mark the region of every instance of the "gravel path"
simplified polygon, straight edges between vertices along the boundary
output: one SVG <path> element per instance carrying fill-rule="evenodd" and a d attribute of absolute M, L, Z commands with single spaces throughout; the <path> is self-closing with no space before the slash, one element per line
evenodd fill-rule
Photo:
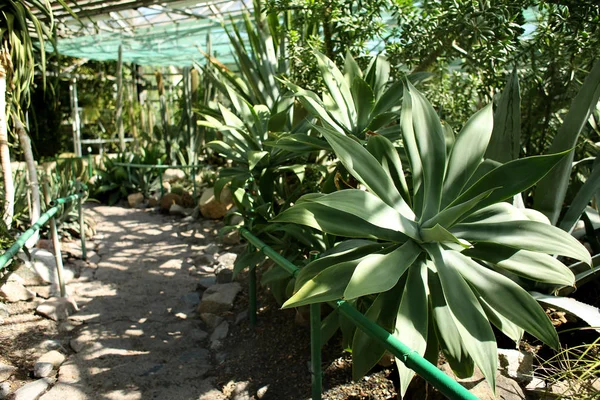
<path fill-rule="evenodd" d="M 69 318 L 60 328 L 71 332 L 70 346 L 76 353 L 69 356 L 60 369 L 57 383 L 42 399 L 99 399 L 122 400 L 155 399 L 197 399 L 212 389 L 211 379 L 204 379 L 212 367 L 206 332 L 195 311 L 200 296 L 195 287 L 201 276 L 193 266 L 195 258 L 215 239 L 215 227 L 212 221 L 202 222 L 159 215 L 147 211 L 114 207 L 97 206 L 87 210 L 97 220 L 96 251 L 99 257 L 96 269 L 86 269 L 79 280 L 69 285 L 80 308 L 79 312 Z"/>

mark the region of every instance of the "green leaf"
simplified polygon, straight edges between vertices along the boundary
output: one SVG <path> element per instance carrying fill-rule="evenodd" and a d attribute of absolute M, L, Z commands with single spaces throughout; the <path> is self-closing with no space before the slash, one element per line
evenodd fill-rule
<path fill-rule="evenodd" d="M 579 190 L 570 205 L 566 213 L 558 226 L 562 229 L 568 232 L 572 231 L 583 213 L 585 209 L 600 187 L 600 155 L 598 155 L 594 164 L 594 168 L 584 184 Z"/>
<path fill-rule="evenodd" d="M 464 248 L 471 246 L 467 241 L 459 239 L 439 224 L 437 224 L 431 228 L 422 228 L 420 231 L 422 239 L 424 243 L 454 243 L 459 245 Z"/>
<path fill-rule="evenodd" d="M 324 140 L 304 134 L 284 134 L 282 135 L 274 141 L 267 141 L 263 143 L 265 146 L 269 146 L 298 153 L 307 152 L 311 152 L 321 150 L 325 150 L 332 151 L 331 146 Z"/>
<path fill-rule="evenodd" d="M 577 259 L 586 262 L 591 266 L 591 258 L 589 252 L 582 244 L 569 234 L 557 228 L 543 223 L 528 220 L 524 221 L 512 221 L 492 223 L 465 223 L 454 226 L 451 230 L 456 236 L 476 243 L 483 242 L 494 243 L 510 247 L 544 253 L 561 255 Z"/>
<path fill-rule="evenodd" d="M 520 111 L 521 103 L 519 83 L 517 72 L 515 67 L 509 78 L 500 98 L 497 109 L 494 115 L 494 127 L 489 145 L 486 152 L 485 157 L 492 159 L 501 163 L 505 163 L 519 158 L 521 134 L 521 113 Z"/>
<path fill-rule="evenodd" d="M 543 294 L 535 292 L 531 292 L 531 295 L 538 301 L 544 304 L 546 304 L 564 311 L 576 316 L 586 322 L 589 326 L 594 328 L 598 332 L 600 333 L 600 309 L 596 307 L 578 301 L 572 298 Z"/>
<path fill-rule="evenodd" d="M 561 153 L 548 155 L 529 157 L 512 161 L 502 165 L 492 170 L 465 191 L 455 200 L 450 205 L 460 204 L 489 190 L 496 188 L 488 197 L 480 202 L 473 210 L 474 211 L 495 203 L 508 199 L 532 186 L 550 171 L 555 166 L 557 162 L 565 157 L 569 151 Z"/>
<path fill-rule="evenodd" d="M 396 242 L 403 242 L 407 239 L 403 234 L 397 231 L 381 228 L 366 221 L 364 218 L 317 203 L 311 201 L 297 204 L 276 216 L 271 222 L 287 222 L 305 225 L 333 235 L 358 238 L 362 238 L 381 239 Z"/>
<path fill-rule="evenodd" d="M 412 219 L 415 215 L 395 187 L 394 183 L 376 159 L 363 147 L 351 138 L 324 127 L 316 127 L 323 135 L 330 144 L 346 169 L 372 192 L 387 204 L 395 209 L 407 219 Z"/>
<path fill-rule="evenodd" d="M 472 290 L 459 272 L 463 265 L 453 254 L 461 254 L 456 252 L 441 249 L 439 245 L 429 245 L 427 249 L 434 261 L 443 290 L 444 296 L 454 318 L 457 329 L 468 352 L 482 372 L 493 391 L 495 392 L 495 383 L 497 363 L 497 349 L 495 337 L 486 315 Z"/>
<path fill-rule="evenodd" d="M 597 105 L 600 98 L 600 61 L 597 61 L 584 81 L 580 90 L 571 105 L 570 109 L 556 135 L 549 150 L 550 153 L 556 153 L 571 149 L 576 145 L 581 131 L 587 122 L 592 111 Z M 534 196 L 534 208 L 548 216 L 553 225 L 558 221 L 569 183 L 574 154 L 572 152 L 559 162 L 556 168 L 552 171 L 538 184 Z"/>
<path fill-rule="evenodd" d="M 404 85 L 401 119 L 401 124 L 404 148 L 408 158 L 412 175 L 413 197 L 413 201 L 412 205 L 416 214 L 420 215 L 423 205 L 423 189 L 422 185 L 423 177 L 423 167 L 417 145 L 413 123 L 413 101 L 408 87 Z"/>
<path fill-rule="evenodd" d="M 468 282 L 494 310 L 524 329 L 554 349 L 558 349 L 559 345 L 558 336 L 550 320 L 544 311 L 534 299 L 523 289 L 512 280 L 500 274 L 482 266 L 460 253 L 448 249 L 444 254 L 444 260 L 453 265 Z"/>
<path fill-rule="evenodd" d="M 374 96 L 373 92 L 367 83 L 361 77 L 356 77 L 353 82 L 351 88 L 353 100 L 357 115 L 357 120 L 356 127 L 352 132 L 353 134 L 358 135 L 362 134 L 365 129 L 369 126 L 370 122 L 371 111 L 374 106 Z"/>
<path fill-rule="evenodd" d="M 422 172 L 423 176 L 424 198 L 423 209 L 419 220 L 426 220 L 432 217 L 438 213 L 440 208 L 446 160 L 445 141 L 444 132 L 439 119 L 435 111 L 432 106 L 424 96 L 407 81 L 407 85 L 412 101 L 412 122 L 418 151 L 423 168 Z"/>
<path fill-rule="evenodd" d="M 351 86 L 354 81 L 356 77 L 362 78 L 363 74 L 358 64 L 352 56 L 348 50 L 345 57 L 344 68 L 344 76 L 346 80 L 347 86 Z"/>
<path fill-rule="evenodd" d="M 260 162 L 262 160 L 267 157 L 268 157 L 269 153 L 270 152 L 264 151 L 248 151 L 247 155 L 248 159 L 249 170 L 253 170 Z"/>
<path fill-rule="evenodd" d="M 425 262 L 421 261 L 414 264 L 409 270 L 407 280 L 397 316 L 394 335 L 403 343 L 422 357 L 424 355 L 427 347 L 428 333 L 428 299 L 427 268 Z M 398 368 L 400 379 L 400 395 L 403 397 L 414 375 L 414 371 L 405 366 L 403 362 L 397 359 L 396 362 Z"/>
<path fill-rule="evenodd" d="M 471 117 L 457 137 L 448 161 L 448 165 L 444 182 L 443 191 L 443 206 L 450 204 L 460 194 L 467 183 L 483 160 L 483 156 L 488 145 L 492 133 L 493 121 L 492 105 L 490 104 L 479 111 Z"/>
<path fill-rule="evenodd" d="M 521 341 L 524 333 L 524 330 L 510 320 L 506 318 L 491 307 L 480 295 L 476 294 L 477 297 L 488 318 L 493 325 L 511 339 L 517 344 Z"/>
<path fill-rule="evenodd" d="M 575 278 L 572 272 L 563 264 L 555 258 L 549 255 L 532 251 L 522 250 L 490 243 L 478 243 L 474 247 L 461 252 L 466 256 L 491 263 L 502 269 L 506 270 L 520 276 L 540 282 L 550 284 L 556 284 L 570 286 L 574 286 L 575 282 Z"/>
<path fill-rule="evenodd" d="M 374 195 L 368 192 L 356 189 L 346 189 L 312 199 L 307 201 L 320 204 L 334 209 L 351 214 L 357 217 L 361 218 L 367 222 L 380 228 L 402 232 L 405 235 L 416 240 L 420 240 L 419 227 L 415 222 L 404 217 L 391 207 Z"/>
<path fill-rule="evenodd" d="M 422 251 L 421 247 L 412 240 L 408 240 L 407 242 L 393 251 L 387 254 L 374 254 L 366 258 L 358 264 L 347 287 L 344 292 L 344 299 L 352 299 L 370 294 L 385 292 L 395 286 L 400 278 L 415 261 Z"/>
<path fill-rule="evenodd" d="M 436 225 L 440 225 L 445 228 L 448 229 L 463 217 L 467 213 L 472 209 L 483 199 L 490 195 L 493 189 L 491 189 L 463 203 L 453 206 L 449 206 L 429 220 L 422 224 L 422 228 L 430 228 Z"/>
<path fill-rule="evenodd" d="M 396 187 L 408 205 L 410 206 L 411 200 L 408 187 L 404 173 L 401 160 L 396 149 L 390 140 L 380 135 L 373 135 L 369 137 L 367 144 L 367 149 L 381 165 L 387 175 L 391 177 Z"/>
<path fill-rule="evenodd" d="M 308 281 L 289 299 L 283 304 L 282 308 L 291 308 L 309 304 L 331 301 L 339 299 L 343 296 L 346 287 L 352 276 L 357 264 L 356 260 L 343 262 L 330 267 L 322 271 L 312 279 Z"/>
<path fill-rule="evenodd" d="M 353 380 L 358 381 L 372 369 L 385 353 L 385 348 L 375 339 L 358 328 L 354 335 L 352 344 L 353 362 L 352 368 L 353 376 Z M 404 278 L 390 290 L 380 294 L 376 298 L 365 314 L 368 319 L 385 329 L 389 332 L 393 332 L 395 319 L 397 314 L 402 292 L 406 282 Z"/>

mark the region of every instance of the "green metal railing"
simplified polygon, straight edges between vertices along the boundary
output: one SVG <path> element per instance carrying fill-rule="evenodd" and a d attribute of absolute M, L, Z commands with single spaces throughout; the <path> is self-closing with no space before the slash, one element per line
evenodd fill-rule
<path fill-rule="evenodd" d="M 47 204 L 51 207 L 40 216 L 38 220 L 33 223 L 31 227 L 21 234 L 15 242 L 4 254 L 0 255 L 0 271 L 5 268 L 9 263 L 25 245 L 28 240 L 41 228 L 50 221 L 50 227 L 54 250 L 55 259 L 57 268 L 57 274 L 60 290 L 61 297 L 65 297 L 66 293 L 64 281 L 64 270 L 62 262 L 61 247 L 56 225 L 55 216 L 63 205 L 77 201 L 78 205 L 82 255 L 83 260 L 87 259 L 86 253 L 85 232 L 82 205 L 82 198 L 86 195 L 87 187 L 81 183 L 81 189 L 79 192 L 66 197 L 56 199 Z"/>
<path fill-rule="evenodd" d="M 358 328 L 377 341 L 409 368 L 413 370 L 446 396 L 451 399 L 477 400 L 478 398 L 431 363 L 400 341 L 386 330 L 371 321 L 350 304 L 341 299 L 329 304 L 351 320 Z M 312 400 L 320 400 L 322 392 L 321 349 L 321 335 L 320 304 L 310 304 L 311 353 L 312 393 Z M 247 240 L 249 244 L 264 254 L 294 277 L 299 273 L 300 269 L 280 254 L 271 248 L 255 236 L 247 228 L 240 228 L 240 234 Z M 256 271 L 251 265 L 250 272 L 249 286 L 250 304 L 249 317 L 251 325 L 255 326 L 257 313 L 256 296 Z"/>
<path fill-rule="evenodd" d="M 183 170 L 187 169 L 191 169 L 191 178 L 193 185 L 193 196 L 196 200 L 197 194 L 196 171 L 202 167 L 202 165 L 188 165 L 184 166 L 156 164 L 157 165 L 144 164 L 122 163 L 116 162 L 112 164 L 115 166 L 127 167 L 127 172 L 128 178 L 131 182 L 131 168 L 154 169 L 158 169 L 161 195 L 164 196 L 163 171 L 167 169 L 179 169 Z"/>

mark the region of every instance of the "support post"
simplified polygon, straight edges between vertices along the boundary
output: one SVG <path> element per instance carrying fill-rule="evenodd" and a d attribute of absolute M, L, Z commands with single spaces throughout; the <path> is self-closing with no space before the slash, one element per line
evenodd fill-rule
<path fill-rule="evenodd" d="M 116 117 L 117 131 L 119 140 L 120 150 L 123 154 L 125 151 L 125 143 L 123 121 L 123 74 L 122 49 L 122 45 L 119 45 L 118 50 L 117 76 L 117 88 L 116 111 Z"/>
<path fill-rule="evenodd" d="M 72 124 L 73 138 L 74 152 L 77 157 L 80 157 L 82 154 L 81 141 L 81 123 L 79 113 L 78 101 L 77 88 L 77 80 L 73 78 L 69 87 L 72 115 Z"/>
<path fill-rule="evenodd" d="M 78 200 L 79 223 L 80 229 L 80 233 L 82 253 L 82 258 L 85 262 L 87 259 L 86 245 L 85 230 L 85 225 L 83 207 L 83 202 L 81 197 L 79 197 Z"/>
<path fill-rule="evenodd" d="M 64 275 L 62 259 L 61 250 L 61 246 L 60 241 L 58 235 L 55 217 L 53 215 L 50 220 L 50 228 L 54 251 L 55 260 L 57 269 L 57 275 L 60 291 L 60 297 L 66 297 L 66 292 L 64 280 Z M 44 194 L 46 203 L 50 206 L 50 201 L 51 203 L 49 188 L 46 181 L 44 184 Z"/>
<path fill-rule="evenodd" d="M 88 176 L 90 180 L 93 176 L 93 167 L 92 162 L 93 164 L 93 158 L 91 153 L 89 154 L 88 155 Z"/>
<path fill-rule="evenodd" d="M 312 400 L 321 400 L 322 390 L 322 380 L 321 357 L 321 308 L 319 303 L 310 304 L 310 321 L 311 343 L 311 365 L 312 387 Z"/>
<path fill-rule="evenodd" d="M 257 290 L 256 273 L 256 266 L 250 266 L 249 271 L 249 317 L 250 325 L 253 329 L 256 325 L 257 317 L 257 295 L 256 288 Z"/>
<path fill-rule="evenodd" d="M 193 197 L 196 204 L 198 200 L 197 197 L 197 192 L 196 173 L 196 168 L 197 168 L 196 164 L 196 160 L 194 160 L 194 163 L 192 167 L 192 173 L 191 173 L 193 184 Z"/>

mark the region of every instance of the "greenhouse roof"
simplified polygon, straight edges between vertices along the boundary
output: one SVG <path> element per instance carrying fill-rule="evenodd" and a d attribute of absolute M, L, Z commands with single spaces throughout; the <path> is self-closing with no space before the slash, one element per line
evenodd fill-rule
<path fill-rule="evenodd" d="M 161 66 L 182 66 L 191 65 L 194 60 L 203 62 L 204 58 L 203 52 L 207 52 L 210 48 L 223 64 L 233 63 L 228 37 L 223 27 L 223 23 L 239 23 L 244 12 L 252 10 L 252 0 L 80 0 L 67 2 L 79 19 L 73 18 L 68 11 L 61 8 L 58 4 L 54 7 L 58 30 L 57 48 L 60 53 L 69 56 L 97 60 L 116 60 L 118 56 L 118 47 L 122 45 L 123 61 L 142 65 Z"/>

